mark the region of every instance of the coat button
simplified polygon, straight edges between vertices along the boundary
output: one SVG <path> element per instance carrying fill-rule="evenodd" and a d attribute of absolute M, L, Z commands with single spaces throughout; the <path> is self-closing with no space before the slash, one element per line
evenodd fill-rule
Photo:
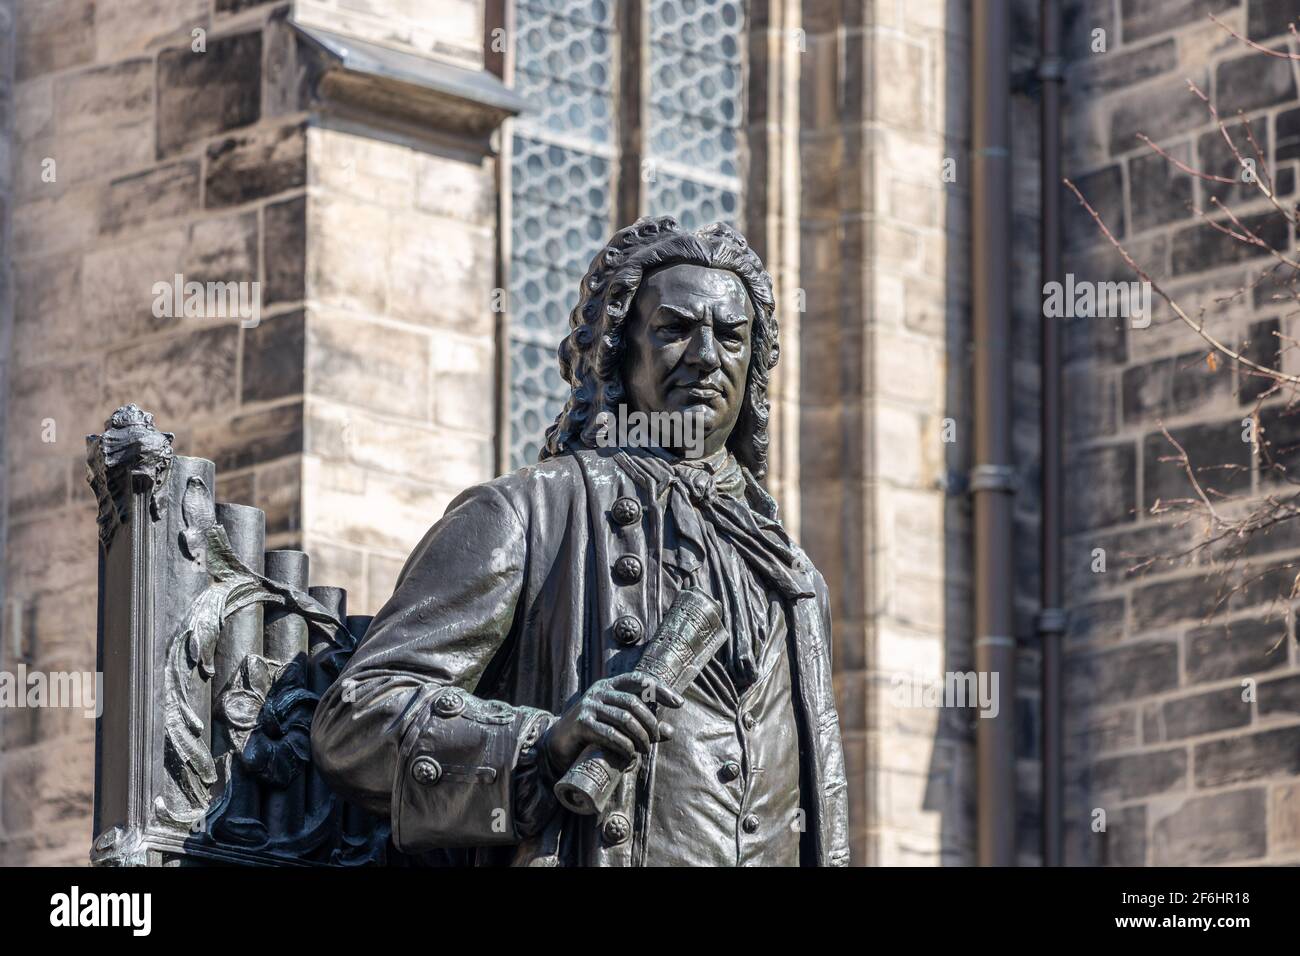
<path fill-rule="evenodd" d="M 756 832 L 759 828 L 759 820 L 757 816 L 751 813 L 745 816 L 741 822 L 742 828 L 745 833 L 752 834 Z"/>
<path fill-rule="evenodd" d="M 411 763 L 411 775 L 417 782 L 426 786 L 431 786 L 437 783 L 442 774 L 442 769 L 439 763 L 433 758 L 429 756 L 420 756 Z"/>
<path fill-rule="evenodd" d="M 626 615 L 617 619 L 613 627 L 613 635 L 617 643 L 626 646 L 636 645 L 642 639 L 644 632 L 644 626 L 639 619 L 631 615 Z"/>
<path fill-rule="evenodd" d="M 614 502 L 611 508 L 611 516 L 616 523 L 623 526 L 629 526 L 640 520 L 642 513 L 642 506 L 638 500 L 628 497 L 621 497 Z"/>
<path fill-rule="evenodd" d="M 752 712 L 747 711 L 743 714 L 742 721 L 743 725 L 746 730 L 750 730 L 756 725 L 757 721 Z"/>
<path fill-rule="evenodd" d="M 442 717 L 447 718 L 458 716 L 464 711 L 466 706 L 463 694 L 457 690 L 445 690 L 436 697 L 433 705 L 435 713 Z"/>
<path fill-rule="evenodd" d="M 642 562 L 638 557 L 631 555 L 624 555 L 616 560 L 614 567 L 614 576 L 619 583 L 630 585 L 638 582 L 642 576 Z"/>
<path fill-rule="evenodd" d="M 602 836 L 605 843 L 609 846 L 617 846 L 627 841 L 631 834 L 631 824 L 627 816 L 620 813 L 611 813 L 602 824 Z"/>
<path fill-rule="evenodd" d="M 720 769 L 720 776 L 724 782 L 730 782 L 736 780 L 741 774 L 741 767 L 738 761 L 733 760 L 729 760 L 724 763 Z"/>

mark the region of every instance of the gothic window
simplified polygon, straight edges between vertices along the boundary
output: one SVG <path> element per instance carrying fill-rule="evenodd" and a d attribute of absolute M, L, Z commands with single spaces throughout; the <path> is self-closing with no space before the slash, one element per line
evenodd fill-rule
<path fill-rule="evenodd" d="M 511 214 L 509 376 L 510 469 L 536 461 L 545 431 L 568 395 L 555 358 L 584 270 L 609 234 L 620 225 L 618 211 L 636 208 L 640 214 L 673 215 L 690 228 L 719 219 L 740 226 L 745 0 L 516 0 L 515 87 L 533 103 L 533 111 L 514 122 L 511 149 Z M 619 2 L 643 13 L 640 49 L 618 43 Z M 620 91 L 619 76 L 639 68 L 644 88 L 639 98 Z M 641 130 L 642 156 L 628 156 L 628 129 Z M 639 171 L 639 181 L 629 181 L 628 170 Z"/>

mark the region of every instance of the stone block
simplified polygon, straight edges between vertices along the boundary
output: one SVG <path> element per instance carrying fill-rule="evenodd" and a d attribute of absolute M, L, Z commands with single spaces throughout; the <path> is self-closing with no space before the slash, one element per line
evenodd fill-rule
<path fill-rule="evenodd" d="M 206 52 L 194 52 L 189 45 L 160 52 L 157 63 L 157 152 L 160 159 L 178 152 L 197 139 L 256 123 L 260 116 L 261 96 L 262 36 L 260 32 L 248 32 L 219 38 L 209 37 Z"/>
<path fill-rule="evenodd" d="M 1159 866 L 1194 866 L 1250 860 L 1264 856 L 1267 849 L 1266 815 L 1267 811 L 1265 791 L 1260 787 L 1189 799 L 1172 811 L 1155 818 L 1152 829 L 1152 864 Z"/>
<path fill-rule="evenodd" d="M 307 180 L 306 135 L 303 124 L 294 124 L 226 138 L 211 143 L 207 148 L 205 179 L 205 205 L 211 208 L 241 204 L 304 186 Z"/>

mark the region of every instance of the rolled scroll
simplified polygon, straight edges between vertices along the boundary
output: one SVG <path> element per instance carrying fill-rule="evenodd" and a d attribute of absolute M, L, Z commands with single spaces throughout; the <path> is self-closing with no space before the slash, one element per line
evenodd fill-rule
<path fill-rule="evenodd" d="M 679 693 L 683 692 L 726 640 L 719 604 L 698 589 L 683 589 L 678 594 L 632 672 L 660 681 Z M 590 744 L 555 787 L 556 797 L 565 808 L 577 814 L 590 815 L 602 812 L 620 781 L 623 770 L 603 749 Z"/>

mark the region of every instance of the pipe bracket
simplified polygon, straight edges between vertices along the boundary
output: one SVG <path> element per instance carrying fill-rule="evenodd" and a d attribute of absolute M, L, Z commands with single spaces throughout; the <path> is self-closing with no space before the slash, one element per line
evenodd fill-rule
<path fill-rule="evenodd" d="M 1014 466 L 985 464 L 975 466 L 970 472 L 969 488 L 972 493 L 977 493 L 983 491 L 993 491 L 1011 494 L 1015 494 L 1018 490 L 1019 481 Z"/>
<path fill-rule="evenodd" d="M 1036 623 L 1037 631 L 1042 635 L 1063 634 L 1067 628 L 1068 616 L 1067 611 L 1061 608 L 1043 608 L 1037 616 Z"/>

